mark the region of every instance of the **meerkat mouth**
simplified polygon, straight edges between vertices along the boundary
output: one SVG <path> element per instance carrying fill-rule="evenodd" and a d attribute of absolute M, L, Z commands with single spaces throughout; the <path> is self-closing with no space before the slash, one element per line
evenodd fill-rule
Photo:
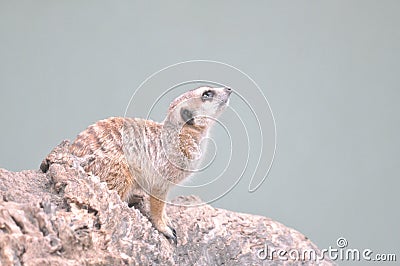
<path fill-rule="evenodd" d="M 219 104 L 220 107 L 227 106 L 229 105 L 229 96 L 228 98 L 221 100 Z"/>

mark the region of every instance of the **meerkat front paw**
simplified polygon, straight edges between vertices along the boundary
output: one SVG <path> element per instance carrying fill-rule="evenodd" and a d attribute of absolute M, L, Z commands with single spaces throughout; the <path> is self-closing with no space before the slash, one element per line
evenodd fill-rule
<path fill-rule="evenodd" d="M 164 211 L 163 216 L 163 220 L 165 221 L 168 228 L 171 229 L 174 236 L 175 240 L 173 239 L 175 244 L 178 244 L 176 243 L 177 239 L 176 231 L 173 227 L 172 223 L 170 219 L 166 214 Z M 168 236 L 167 238 L 169 238 Z"/>
<path fill-rule="evenodd" d="M 172 240 L 175 245 L 177 245 L 177 236 L 176 231 L 173 227 L 169 226 L 164 223 L 165 224 L 155 224 L 156 229 L 166 237 L 167 239 Z"/>
<path fill-rule="evenodd" d="M 175 229 L 169 226 L 168 225 L 169 231 L 173 232 L 172 233 L 172 237 L 168 236 L 165 236 L 169 239 L 172 240 L 175 245 L 177 245 L 177 234 Z"/>
<path fill-rule="evenodd" d="M 167 238 L 171 240 L 172 240 L 175 245 L 177 244 L 177 239 L 176 230 L 173 228 L 169 218 L 168 217 L 165 212 L 165 195 L 164 195 L 157 197 L 150 195 L 150 214 L 151 220 L 156 229 L 163 234 Z"/>

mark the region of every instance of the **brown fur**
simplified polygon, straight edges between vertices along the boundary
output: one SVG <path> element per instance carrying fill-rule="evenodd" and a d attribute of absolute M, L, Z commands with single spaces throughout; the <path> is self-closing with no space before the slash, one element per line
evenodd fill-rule
<path fill-rule="evenodd" d="M 192 160 L 197 159 L 201 155 L 200 142 L 208 133 L 213 121 L 204 117 L 193 117 L 190 124 L 182 120 L 182 115 L 179 111 L 184 108 L 188 110 L 187 114 L 193 115 L 197 112 L 215 117 L 224 109 L 231 91 L 223 88 L 212 88 L 205 87 L 187 92 L 171 103 L 167 116 L 163 123 L 158 123 L 153 121 L 135 118 L 112 117 L 95 123 L 79 134 L 71 146 L 71 153 L 80 157 L 90 156 L 94 155 L 95 159 L 89 162 L 84 170 L 98 176 L 101 180 L 107 182 L 109 188 L 117 191 L 123 201 L 131 203 L 137 200 L 144 191 L 150 194 L 150 218 L 157 229 L 176 242 L 176 234 L 165 212 L 165 201 L 170 187 L 180 182 L 190 174 L 189 170 L 193 166 Z M 216 102 L 213 106 L 208 103 L 209 110 L 203 110 L 205 102 L 201 97 L 203 91 L 214 89 Z"/>

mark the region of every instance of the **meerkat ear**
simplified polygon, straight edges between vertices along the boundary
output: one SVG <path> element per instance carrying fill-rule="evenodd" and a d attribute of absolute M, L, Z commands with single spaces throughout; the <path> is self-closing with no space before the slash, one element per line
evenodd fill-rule
<path fill-rule="evenodd" d="M 193 112 L 192 112 L 189 110 L 185 108 L 183 108 L 180 110 L 180 114 L 182 118 L 185 122 L 186 123 L 189 125 L 194 125 L 194 121 Z"/>

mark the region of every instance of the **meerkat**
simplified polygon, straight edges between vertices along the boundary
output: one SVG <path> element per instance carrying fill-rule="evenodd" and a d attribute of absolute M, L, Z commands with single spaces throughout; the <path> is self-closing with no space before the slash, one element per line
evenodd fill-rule
<path fill-rule="evenodd" d="M 99 121 L 80 133 L 71 145 L 70 150 L 73 155 L 83 157 L 90 155 L 96 158 L 85 165 L 85 171 L 90 172 L 106 182 L 109 188 L 117 191 L 122 200 L 130 203 L 135 202 L 136 196 L 144 192 L 149 193 L 150 219 L 156 229 L 177 244 L 176 232 L 165 212 L 165 201 L 169 191 L 172 186 L 181 182 L 191 175 L 200 164 L 202 155 L 201 142 L 208 136 L 210 129 L 218 117 L 227 107 L 232 90 L 228 88 L 201 87 L 189 91 L 176 98 L 170 105 L 164 121 L 160 123 L 140 118 L 114 117 Z"/>

